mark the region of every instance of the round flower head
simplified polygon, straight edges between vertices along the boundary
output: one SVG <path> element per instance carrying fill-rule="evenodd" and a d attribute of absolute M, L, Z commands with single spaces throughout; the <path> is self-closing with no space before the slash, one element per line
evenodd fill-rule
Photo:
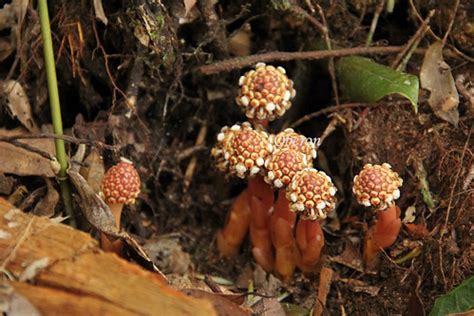
<path fill-rule="evenodd" d="M 272 184 L 276 188 L 287 187 L 296 173 L 308 167 L 308 164 L 305 155 L 298 151 L 287 148 L 282 149 L 274 150 L 273 152 L 265 162 L 266 173 L 264 178 L 267 183 Z"/>
<path fill-rule="evenodd" d="M 296 174 L 287 189 L 287 197 L 290 202 L 290 209 L 295 212 L 300 212 L 303 219 L 314 220 L 321 220 L 326 218 L 328 213 L 334 210 L 336 201 L 335 196 L 337 190 L 332 182 L 331 178 L 324 173 L 313 168 L 308 168 L 297 173 Z"/>
<path fill-rule="evenodd" d="M 256 130 L 251 127 L 250 123 L 247 122 L 241 125 L 235 125 L 230 128 L 231 131 L 218 136 L 218 142 L 222 141 L 222 145 L 217 145 L 222 147 L 222 153 L 216 154 L 221 163 L 222 168 L 227 170 L 232 175 L 236 175 L 241 178 L 254 175 L 262 171 L 265 160 L 272 150 L 272 147 L 269 141 L 269 137 L 267 133 L 263 131 Z"/>
<path fill-rule="evenodd" d="M 311 167 L 313 159 L 315 159 L 317 155 L 315 142 L 313 142 L 311 138 L 308 138 L 302 135 L 297 133 L 291 128 L 288 128 L 283 131 L 277 134 L 272 137 L 272 141 L 274 149 L 280 149 L 287 148 L 291 149 L 296 150 L 303 153 L 306 157 L 308 163 L 308 167 Z"/>
<path fill-rule="evenodd" d="M 135 200 L 140 192 L 140 179 L 138 173 L 133 165 L 130 161 L 121 161 L 121 162 L 107 170 L 102 181 L 102 193 L 107 204 L 133 204 Z"/>
<path fill-rule="evenodd" d="M 242 128 L 251 128 L 250 122 L 245 122 L 240 125 L 236 124 L 231 127 L 227 126 L 222 127 L 221 130 L 217 136 L 217 141 L 215 145 L 211 150 L 211 156 L 214 160 L 215 166 L 219 171 L 229 173 L 229 163 L 224 154 L 229 151 L 230 147 L 230 142 L 235 132 L 240 130 Z"/>
<path fill-rule="evenodd" d="M 400 197 L 400 193 L 399 189 L 402 185 L 403 181 L 396 172 L 394 172 L 389 164 L 385 163 L 381 165 L 366 164 L 358 175 L 357 174 L 354 178 L 353 192 L 359 204 L 363 205 L 367 207 L 371 206 L 379 210 L 384 210 L 394 203 L 394 201 Z"/>
<path fill-rule="evenodd" d="M 291 99 L 295 97 L 296 92 L 293 86 L 293 82 L 286 75 L 286 70 L 282 67 L 276 67 L 260 63 L 256 63 L 255 70 L 251 70 L 244 75 L 240 77 L 239 82 L 240 89 L 236 101 L 238 105 L 242 107 L 247 117 L 252 119 L 265 120 L 273 120 L 282 115 L 291 107 Z"/>

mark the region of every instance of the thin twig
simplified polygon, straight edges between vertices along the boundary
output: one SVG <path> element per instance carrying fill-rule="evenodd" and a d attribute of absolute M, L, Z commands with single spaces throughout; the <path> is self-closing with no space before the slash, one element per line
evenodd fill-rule
<path fill-rule="evenodd" d="M 77 138 L 72 136 L 64 135 L 51 134 L 45 133 L 47 134 L 36 134 L 20 135 L 4 136 L 0 136 L 0 141 L 9 142 L 21 139 L 60 139 L 66 141 L 70 143 L 79 144 L 83 144 L 96 147 L 96 148 L 105 149 L 113 151 L 118 151 L 122 147 L 115 145 L 108 145 L 98 141 L 90 141 L 85 139 Z"/>
<path fill-rule="evenodd" d="M 197 159 L 196 157 L 192 157 L 191 161 L 189 163 L 185 172 L 184 179 L 184 189 L 186 192 L 191 183 L 197 163 Z M 203 145 L 204 142 L 207 134 L 207 125 L 204 125 L 201 127 L 195 142 L 195 146 L 198 146 Z"/>
<path fill-rule="evenodd" d="M 0 136 L 0 142 L 3 142 L 8 143 L 14 146 L 37 154 L 47 159 L 52 161 L 55 160 L 55 157 L 48 153 L 35 147 L 25 143 L 23 143 L 17 140 L 11 139 L 8 137 Z"/>
<path fill-rule="evenodd" d="M 296 121 L 289 125 L 291 128 L 295 128 L 308 121 L 325 114 L 335 112 L 346 109 L 350 109 L 362 107 L 376 107 L 382 104 L 385 106 L 389 106 L 400 105 L 410 104 L 410 101 L 401 100 L 401 101 L 386 102 L 378 103 L 349 103 L 333 106 L 326 107 L 320 110 L 306 115 L 302 117 Z"/>
<path fill-rule="evenodd" d="M 365 46 L 367 47 L 371 45 L 373 37 L 374 34 L 377 26 L 379 17 L 382 11 L 385 4 L 385 0 L 380 0 L 375 10 L 371 25 L 367 38 Z"/>
<path fill-rule="evenodd" d="M 455 46 L 448 44 L 445 45 L 452 49 L 455 54 L 462 58 L 471 62 L 474 62 L 474 58 L 465 54 L 457 49 Z M 418 20 L 423 23 L 423 19 L 420 14 L 417 10 L 413 2 L 413 0 L 409 0 L 410 6 Z M 428 31 L 430 35 L 434 38 L 439 41 L 443 40 L 437 35 L 429 28 Z"/>
<path fill-rule="evenodd" d="M 445 34 L 443 37 L 442 42 L 444 47 L 444 45 L 452 29 L 455 19 L 456 15 L 459 5 L 460 1 L 458 0 L 456 0 L 453 11 L 453 15 L 451 19 Z"/>
<path fill-rule="evenodd" d="M 420 26 L 415 33 L 406 44 L 404 49 L 398 53 L 396 57 L 390 66 L 394 69 L 398 67 L 404 56 L 407 54 L 411 47 L 413 47 L 415 43 L 420 41 L 423 38 L 429 27 L 429 22 L 431 18 L 434 14 L 436 10 L 431 10 L 426 18 Z"/>
<path fill-rule="evenodd" d="M 377 54 L 384 55 L 396 53 L 404 49 L 404 46 L 384 46 L 382 47 L 359 47 L 328 50 L 307 51 L 301 52 L 289 52 L 277 51 L 252 55 L 249 56 L 233 58 L 221 61 L 211 64 L 197 67 L 196 70 L 205 75 L 209 75 L 239 69 L 250 66 L 259 62 L 285 61 L 296 60 L 316 60 L 333 57 L 340 57 L 354 55 L 366 55 Z M 419 49 L 415 52 L 422 54 L 426 51 L 423 49 Z"/>

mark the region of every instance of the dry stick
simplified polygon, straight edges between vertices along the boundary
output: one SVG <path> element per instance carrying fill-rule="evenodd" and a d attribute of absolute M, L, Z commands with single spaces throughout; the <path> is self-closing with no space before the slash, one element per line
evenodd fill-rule
<path fill-rule="evenodd" d="M 329 57 L 329 63 L 328 68 L 331 79 L 333 92 L 335 98 L 336 104 L 337 105 L 339 105 L 339 101 L 338 88 L 335 72 L 335 68 L 334 59 L 332 56 L 330 59 Z M 325 32 L 323 33 L 325 38 L 326 46 L 328 50 L 332 50 L 331 39 L 330 41 L 329 32 L 325 15 L 321 6 L 318 4 L 317 6 L 319 14 L 320 15 L 323 22 Z"/>
<path fill-rule="evenodd" d="M 378 22 L 379 17 L 383 9 L 385 2 L 385 0 L 380 0 L 378 5 L 377 6 L 375 11 L 374 14 L 369 32 L 369 34 L 368 34 L 365 46 L 367 47 L 371 44 L 374 32 L 375 32 Z"/>
<path fill-rule="evenodd" d="M 184 192 L 185 190 L 186 192 L 189 187 L 197 164 L 197 158 L 193 157 L 187 167 L 184 177 Z M 207 134 L 207 125 L 203 125 L 200 130 L 195 143 L 195 147 L 203 144 Z"/>
<path fill-rule="evenodd" d="M 25 143 L 19 142 L 18 140 L 10 139 L 7 137 L 0 136 L 0 142 L 3 142 L 8 143 L 14 146 L 37 154 L 47 159 L 52 161 L 56 161 L 56 158 L 48 153 L 30 145 Z"/>
<path fill-rule="evenodd" d="M 458 0 L 456 0 L 454 7 L 453 14 L 452 18 L 449 24 L 445 34 L 442 40 L 442 46 L 444 46 L 449 35 L 452 29 L 456 15 L 457 11 L 458 10 L 460 1 Z"/>
<path fill-rule="evenodd" d="M 21 139 L 60 139 L 71 143 L 78 144 L 83 144 L 96 147 L 101 149 L 105 149 L 113 151 L 118 151 L 121 146 L 108 145 L 98 141 L 90 141 L 83 139 L 77 138 L 72 136 L 64 135 L 50 134 L 46 133 L 44 134 L 21 135 L 5 136 L 0 136 L 0 141 L 9 142 Z"/>
<path fill-rule="evenodd" d="M 452 206 L 452 202 L 457 183 L 461 173 L 462 169 L 462 165 L 466 152 L 467 151 L 469 142 L 473 129 L 471 129 L 466 140 L 461 157 L 460 161 L 460 165 L 461 165 L 458 170 L 451 190 L 450 195 L 445 221 L 443 230 L 441 230 L 440 239 L 443 237 L 445 229 L 447 226 Z"/>
<path fill-rule="evenodd" d="M 405 55 L 409 52 L 410 48 L 415 47 L 417 47 L 415 43 L 419 43 L 419 41 L 423 38 L 427 31 L 429 27 L 429 22 L 431 18 L 434 14 L 436 10 L 431 10 L 426 18 L 423 22 L 421 26 L 419 27 L 415 33 L 405 45 L 404 49 L 398 53 L 396 57 L 390 66 L 393 69 L 397 68 Z"/>
<path fill-rule="evenodd" d="M 291 128 L 295 128 L 308 121 L 325 114 L 335 112 L 346 109 L 350 109 L 362 107 L 376 107 L 383 103 L 347 103 L 348 104 L 343 104 L 339 105 L 326 107 L 321 110 L 308 114 L 302 117 L 296 121 L 289 125 Z M 384 105 L 386 106 L 401 105 L 410 104 L 410 101 L 400 100 L 402 101 L 385 102 Z"/>
<path fill-rule="evenodd" d="M 460 51 L 454 46 L 449 44 L 445 44 L 451 49 L 452 49 L 455 54 L 462 58 L 471 62 L 474 62 L 474 58 L 469 56 L 468 56 Z M 409 0 L 410 6 L 417 18 L 420 22 L 423 22 L 423 19 L 420 14 L 417 10 L 413 2 L 413 0 Z M 439 41 L 443 40 L 438 36 L 429 28 L 428 27 L 428 31 L 430 35 L 434 38 Z"/>
<path fill-rule="evenodd" d="M 329 36 L 329 32 L 326 21 L 324 13 L 320 5 L 317 5 L 319 15 L 320 15 L 323 22 L 322 23 L 300 7 L 298 6 L 291 6 L 290 11 L 296 14 L 301 14 L 306 19 L 322 33 L 324 38 L 327 50 L 331 52 L 332 48 L 331 41 Z M 339 98 L 336 78 L 335 73 L 334 58 L 330 56 L 328 68 L 331 79 L 333 92 L 335 97 L 336 104 L 339 105 Z"/>
<path fill-rule="evenodd" d="M 205 75 L 210 75 L 242 68 L 250 66 L 259 62 L 285 61 L 296 60 L 317 60 L 332 57 L 340 57 L 353 55 L 388 54 L 396 53 L 404 49 L 404 46 L 386 46 L 382 47 L 359 47 L 338 49 L 297 52 L 289 52 L 277 51 L 252 55 L 244 57 L 233 58 L 221 61 L 211 64 L 197 67 L 196 70 Z M 424 48 L 419 50 L 415 52 L 421 54 L 425 52 Z"/>

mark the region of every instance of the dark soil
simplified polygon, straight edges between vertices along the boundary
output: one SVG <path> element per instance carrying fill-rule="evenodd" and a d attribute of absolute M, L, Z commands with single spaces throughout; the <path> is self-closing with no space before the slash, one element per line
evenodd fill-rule
<path fill-rule="evenodd" d="M 108 21 L 107 27 L 95 17 L 91 2 L 71 1 L 49 1 L 64 123 L 68 133 L 76 137 L 120 146 L 119 152 L 102 151 L 107 168 L 123 155 L 136 163 L 145 189 L 137 203 L 126 212 L 122 221 L 123 227 L 143 243 L 163 235 L 176 233 L 183 251 L 190 254 L 194 271 L 236 281 L 247 267 L 255 268 L 248 241 L 236 258 L 221 261 L 215 248 L 214 235 L 223 224 L 231 201 L 246 186 L 241 180 L 228 179 L 213 168 L 210 151 L 222 126 L 244 121 L 244 116 L 234 102 L 238 78 L 247 68 L 205 76 L 196 67 L 239 55 L 232 35 L 248 32 L 250 40 L 240 43 L 249 54 L 273 51 L 305 51 L 325 48 L 320 32 L 302 16 L 282 9 L 287 1 L 220 1 L 213 7 L 213 1 L 201 0 L 188 15 L 191 23 L 179 24 L 185 10 L 181 1 L 102 1 Z M 324 265 L 332 267 L 336 274 L 326 305 L 329 314 L 387 315 L 392 314 L 421 314 L 430 310 L 435 298 L 453 288 L 474 273 L 473 220 L 473 186 L 465 181 L 474 161 L 473 112 L 468 100 L 461 95 L 459 108 L 460 120 L 457 128 L 436 117 L 426 101 L 428 96 L 422 92 L 417 116 L 410 106 L 396 97 L 388 98 L 377 105 L 343 109 L 322 115 L 298 126 L 297 131 L 309 137 L 320 137 L 333 117 L 339 117 L 339 123 L 318 151 L 317 168 L 329 173 L 339 189 L 337 216 L 327 221 L 325 228 L 327 241 Z M 408 206 L 416 207 L 416 223 L 425 224 L 429 233 L 419 238 L 403 228 L 395 246 L 388 249 L 375 274 L 361 272 L 331 260 L 342 253 L 345 244 L 351 239 L 357 249 L 371 216 L 354 202 L 351 193 L 352 177 L 368 162 L 388 162 L 405 179 L 399 204 L 403 217 Z M 34 116 L 39 125 L 50 124 L 50 118 L 38 18 L 35 7 L 30 6 L 22 28 L 23 39 L 16 52 L 2 62 L 0 71 L 23 84 L 33 105 Z M 274 133 L 305 115 L 335 104 L 327 63 L 323 61 L 290 61 L 276 64 L 284 66 L 295 83 L 297 95 L 290 112 L 269 126 Z M 320 1 L 334 47 L 363 47 L 375 7 L 370 5 L 364 10 L 356 5 L 359 1 Z M 374 45 L 404 45 L 416 31 L 421 23 L 413 15 L 408 1 L 398 1 L 393 14 L 382 13 L 374 37 Z M 309 308 L 314 305 L 319 275 L 302 276 L 298 271 L 293 282 L 280 290 L 291 294 L 283 301 Z M 473 5 L 462 0 L 454 23 L 458 28 L 456 35 L 448 37 L 448 44 L 471 56 L 473 52 L 465 38 L 473 34 L 460 34 Z M 473 71 L 472 64 L 459 54 L 451 53 L 446 59 L 455 77 L 461 73 L 468 78 Z M 416 53 L 410 60 L 406 71 L 418 75 L 423 56 Z M 429 210 L 419 185 L 427 180 L 435 207 Z M 448 26 L 435 15 L 432 28 L 441 38 Z M 19 125 L 1 108 L 0 125 L 9 128 Z M 414 2 L 422 16 L 437 5 Z M 421 251 L 414 257 L 399 261 L 416 243 Z M 396 54 L 373 57 L 381 64 L 390 64 Z M 361 292 L 342 279 L 362 280 Z M 426 48 L 434 39 L 428 35 L 420 42 L 420 48 Z M 380 288 L 376 295 L 367 294 L 367 285 Z M 199 133 L 205 133 L 204 143 L 195 145 Z M 196 164 L 192 176 L 185 176 L 190 164 Z M 454 1 L 440 1 L 440 6 L 451 8 Z M 298 6 L 309 12 L 307 1 L 299 1 Z M 19 184 L 28 181 L 18 177 Z M 77 147 L 70 145 L 70 153 Z"/>

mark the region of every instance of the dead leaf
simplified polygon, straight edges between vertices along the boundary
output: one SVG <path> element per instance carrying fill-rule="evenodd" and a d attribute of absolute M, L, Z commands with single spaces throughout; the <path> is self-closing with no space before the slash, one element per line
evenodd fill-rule
<path fill-rule="evenodd" d="M 42 314 L 23 296 L 19 294 L 6 282 L 0 282 L 0 313 L 7 315 L 19 315 L 38 316 Z"/>
<path fill-rule="evenodd" d="M 2 153 L 0 156 L 0 172 L 5 173 L 13 174 L 21 176 L 32 176 L 55 177 L 56 174 L 55 167 L 51 160 L 32 152 L 5 142 L 0 142 L 0 152 Z M 49 139 L 27 139 L 19 141 L 47 153 L 51 156 L 55 156 L 54 141 Z M 23 135 L 27 133 L 18 129 L 12 130 L 0 129 L 0 136 L 10 137 L 16 135 Z"/>
<path fill-rule="evenodd" d="M 197 0 L 183 0 L 184 5 L 185 9 L 185 17 L 187 17 L 192 9 L 194 8 L 197 2 Z"/>
<path fill-rule="evenodd" d="M 250 55 L 251 51 L 251 29 L 250 24 L 247 23 L 239 30 L 229 38 L 229 49 L 232 54 L 236 56 L 245 56 Z"/>
<path fill-rule="evenodd" d="M 7 100 L 6 104 L 9 111 L 11 115 L 19 120 L 25 128 L 29 131 L 33 133 L 38 132 L 38 128 L 32 116 L 31 106 L 27 96 L 24 89 L 21 84 L 17 81 L 13 80 L 9 80 L 3 83 L 3 87 Z"/>
<path fill-rule="evenodd" d="M 92 149 L 90 153 L 84 161 L 84 166 L 81 166 L 80 173 L 85 179 L 94 192 L 98 193 L 101 192 L 101 184 L 105 171 L 103 160 L 96 149 Z"/>
<path fill-rule="evenodd" d="M 428 102 L 436 115 L 440 118 L 456 126 L 457 126 L 459 119 L 458 105 L 459 103 L 459 97 L 451 70 L 450 66 L 444 61 L 442 52 L 443 46 L 442 42 L 439 41 L 429 46 L 426 52 L 420 74 L 420 83 L 423 88 L 430 91 L 430 95 Z"/>
<path fill-rule="evenodd" d="M 429 235 L 429 232 L 426 226 L 426 224 L 422 223 L 417 224 L 413 223 L 408 223 L 404 225 L 406 227 L 408 232 L 413 236 L 417 238 L 423 238 Z"/>
<path fill-rule="evenodd" d="M 364 282 L 356 279 L 344 279 L 342 278 L 337 281 L 342 282 L 348 285 L 350 290 L 356 293 L 363 292 L 368 294 L 372 296 L 377 296 L 380 290 L 380 286 L 374 286 L 368 285 Z"/>
<path fill-rule="evenodd" d="M 19 277 L 19 281 L 22 282 L 27 282 L 25 281 L 33 280 L 38 273 L 40 271 L 49 266 L 49 258 L 45 257 L 34 261 L 29 264 L 21 274 Z"/>
<path fill-rule="evenodd" d="M 0 38 L 0 62 L 4 61 L 7 58 L 11 55 L 14 50 L 15 52 L 15 47 L 8 38 Z"/>
<path fill-rule="evenodd" d="M 356 246 L 350 241 L 346 241 L 344 250 L 341 254 L 334 257 L 330 257 L 329 260 L 346 266 L 360 272 L 364 272 L 363 261 L 360 253 Z"/>
<path fill-rule="evenodd" d="M 286 314 L 282 306 L 278 300 L 279 299 L 273 298 L 264 297 L 261 299 L 256 303 L 255 304 L 253 308 L 253 313 L 257 315 L 266 316 L 285 316 Z"/>
<path fill-rule="evenodd" d="M 59 201 L 59 194 L 53 185 L 50 179 L 44 178 L 47 185 L 47 191 L 45 196 L 36 204 L 34 209 L 33 214 L 40 216 L 52 217 L 54 215 L 56 206 Z"/>
<path fill-rule="evenodd" d="M 14 8 L 12 4 L 5 4 L 0 10 L 0 30 L 11 28 L 16 22 L 16 14 Z"/>
<path fill-rule="evenodd" d="M 179 236 L 166 235 L 161 237 L 147 240 L 143 247 L 158 267 L 166 273 L 179 274 L 183 275 L 189 272 L 192 262 L 189 254 L 183 251 L 181 246 L 179 243 Z"/>
<path fill-rule="evenodd" d="M 93 2 L 95 15 L 97 19 L 98 19 L 105 25 L 109 24 L 108 23 L 108 20 L 105 14 L 102 3 L 102 0 L 94 0 Z"/>
<path fill-rule="evenodd" d="M 314 305 L 314 309 L 313 316 L 319 316 L 323 315 L 324 310 L 326 310 L 326 302 L 329 292 L 331 285 L 334 272 L 331 268 L 323 267 L 321 270 L 319 283 L 317 299 Z"/>
<path fill-rule="evenodd" d="M 402 221 L 402 222 L 406 224 L 415 222 L 416 216 L 416 207 L 414 206 L 409 206 L 406 210 L 405 212 L 405 216 Z"/>
<path fill-rule="evenodd" d="M 3 173 L 0 173 L 0 194 L 8 195 L 12 192 L 15 181 L 13 177 L 9 177 L 4 175 Z"/>
<path fill-rule="evenodd" d="M 200 290 L 187 289 L 182 291 L 187 295 L 191 296 L 195 298 L 204 299 L 210 301 L 214 307 L 218 315 L 223 316 L 239 316 L 250 315 L 250 312 L 242 308 L 238 305 L 225 298 L 220 295 L 215 294 Z"/>

